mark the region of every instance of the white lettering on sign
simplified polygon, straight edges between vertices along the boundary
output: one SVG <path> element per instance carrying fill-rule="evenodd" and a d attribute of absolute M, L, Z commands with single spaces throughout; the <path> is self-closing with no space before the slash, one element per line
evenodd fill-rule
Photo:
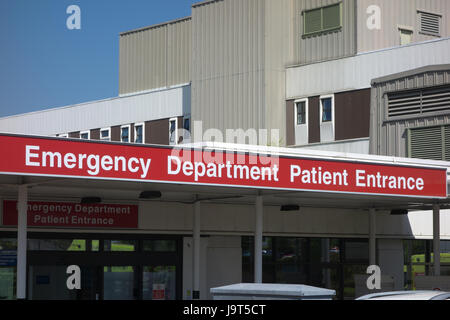
<path fill-rule="evenodd" d="M 389 176 L 383 175 L 379 172 L 376 174 L 368 174 L 363 170 L 356 170 L 356 183 L 358 187 L 371 188 L 396 189 L 407 190 L 417 190 L 422 191 L 424 187 L 424 181 L 421 177 L 416 179 L 411 177 L 395 176 Z"/>
<path fill-rule="evenodd" d="M 348 173 L 346 169 L 341 172 L 334 172 L 324 171 L 321 167 L 317 168 L 313 168 L 310 170 L 304 170 L 299 166 L 295 165 L 291 165 L 291 183 L 295 182 L 295 178 L 299 178 L 302 184 L 319 184 L 341 186 L 343 185 L 348 186 Z"/>
<path fill-rule="evenodd" d="M 219 178 L 226 177 L 230 179 L 241 179 L 257 181 L 279 181 L 278 174 L 280 168 L 276 164 L 271 167 L 261 167 L 237 164 L 233 164 L 229 161 L 225 164 L 220 164 L 212 163 L 206 164 L 202 162 L 181 161 L 179 157 L 169 155 L 167 165 L 168 175 L 178 175 L 181 173 L 187 177 L 194 176 L 194 181 L 199 181 L 199 179 L 204 177 L 213 178 Z"/>
<path fill-rule="evenodd" d="M 100 172 L 100 170 L 109 171 L 120 171 L 124 172 L 128 171 L 132 173 L 141 173 L 140 177 L 145 178 L 148 176 L 151 163 L 151 159 L 138 158 L 132 157 L 128 159 L 122 156 L 117 156 L 113 158 L 111 156 L 107 155 L 102 156 L 93 154 L 80 154 L 76 155 L 72 153 L 67 153 L 63 155 L 59 152 L 44 151 L 40 152 L 40 147 L 27 145 L 25 155 L 25 166 L 42 167 L 74 169 L 76 166 L 79 170 L 86 168 L 88 174 L 92 176 L 97 176 Z"/>

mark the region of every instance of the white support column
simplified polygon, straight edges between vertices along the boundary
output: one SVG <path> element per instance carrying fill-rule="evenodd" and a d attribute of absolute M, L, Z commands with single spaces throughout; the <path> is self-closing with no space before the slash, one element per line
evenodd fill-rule
<path fill-rule="evenodd" d="M 434 271 L 434 276 L 440 276 L 440 206 L 438 205 L 434 205 L 433 208 L 433 239 Z"/>
<path fill-rule="evenodd" d="M 255 227 L 254 246 L 255 250 L 254 255 L 254 279 L 255 283 L 262 283 L 262 253 L 263 231 L 263 196 L 259 195 L 256 198 L 256 204 L 255 202 L 256 212 Z"/>
<path fill-rule="evenodd" d="M 371 208 L 373 209 L 369 209 L 369 265 L 376 265 L 376 213 L 375 209 Z"/>
<path fill-rule="evenodd" d="M 21 300 L 26 298 L 26 289 L 27 267 L 27 211 L 28 191 L 28 187 L 25 185 L 20 185 L 18 192 L 18 224 L 17 247 L 17 282 L 16 286 L 17 294 L 16 292 L 17 299 L 21 299 Z"/>
<path fill-rule="evenodd" d="M 200 201 L 196 201 L 194 205 L 194 212 L 193 235 L 193 299 L 196 300 L 200 299 L 200 233 L 201 229 L 200 225 L 201 213 L 201 205 Z"/>

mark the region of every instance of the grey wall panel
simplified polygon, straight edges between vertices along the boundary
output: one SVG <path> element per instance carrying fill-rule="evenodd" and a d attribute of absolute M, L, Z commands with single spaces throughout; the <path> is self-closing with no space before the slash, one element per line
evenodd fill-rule
<path fill-rule="evenodd" d="M 352 55 L 356 53 L 356 19 L 355 0 L 294 0 L 294 19 L 294 59 L 293 64 L 304 64 L 314 62 L 327 60 Z M 342 2 L 342 30 L 317 36 L 303 38 L 303 18 L 302 11 L 321 7 L 340 2 Z"/>
<path fill-rule="evenodd" d="M 192 103 L 195 107 L 192 111 L 192 121 L 203 121 L 203 129 L 216 128 L 225 133 L 225 129 L 233 129 L 264 128 L 265 124 L 264 81 L 264 1 L 256 0 L 225 0 L 194 5 L 192 13 Z M 202 137 L 193 137 L 197 139 Z"/>
<path fill-rule="evenodd" d="M 450 1 L 446 0 L 357 0 L 358 30 L 358 36 L 357 40 L 358 46 L 358 52 L 365 52 L 400 45 L 400 41 L 399 26 L 410 27 L 413 29 L 413 34 L 412 41 L 417 42 L 436 39 L 436 37 L 425 35 L 419 33 L 419 16 L 416 10 L 423 10 L 443 15 L 441 27 L 441 37 L 445 38 L 450 36 Z M 367 12 L 368 6 L 375 5 L 381 9 L 381 29 L 370 30 L 367 26 L 367 21 L 370 15 Z"/>
<path fill-rule="evenodd" d="M 190 111 L 190 100 L 186 97 L 190 97 L 190 86 L 184 86 L 175 88 L 155 91 L 148 93 L 93 102 L 78 105 L 52 109 L 15 116 L 0 118 L 0 132 L 41 135 L 54 135 L 64 133 L 81 131 L 154 120 L 181 116 L 185 115 L 185 111 Z"/>
<path fill-rule="evenodd" d="M 446 70 L 442 70 L 444 66 L 435 68 L 440 71 L 419 72 L 415 75 L 401 75 L 396 79 L 375 83 L 372 89 L 371 100 L 371 114 L 372 114 L 370 134 L 371 139 L 370 144 L 370 152 L 374 154 L 401 157 L 407 157 L 407 129 L 421 127 L 450 124 L 450 114 L 424 116 L 410 119 L 389 120 L 386 115 L 387 101 L 386 93 L 419 88 L 437 86 L 450 83 L 450 64 Z"/>
<path fill-rule="evenodd" d="M 121 95 L 145 91 L 151 89 L 169 87 L 175 85 L 190 83 L 191 26 L 191 18 L 187 18 L 147 28 L 122 33 L 120 37 L 119 62 L 119 92 Z"/>
<path fill-rule="evenodd" d="M 272 145 L 289 145 L 286 133 L 286 110 L 285 105 L 286 83 L 286 71 L 285 67 L 293 61 L 294 44 L 293 39 L 294 34 L 293 29 L 293 0 L 265 0 L 265 16 L 264 20 L 265 36 L 265 54 L 264 58 L 265 62 L 265 101 L 266 105 L 265 110 L 265 127 L 271 135 L 272 130 L 278 130 L 278 136 L 268 136 L 268 142 Z"/>

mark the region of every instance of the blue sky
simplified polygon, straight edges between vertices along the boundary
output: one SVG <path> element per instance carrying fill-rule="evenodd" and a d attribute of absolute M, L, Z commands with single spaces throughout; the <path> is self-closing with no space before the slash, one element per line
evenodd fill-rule
<path fill-rule="evenodd" d="M 2 45 L 0 49 L 0 117 L 118 96 L 119 46 L 119 33 L 125 31 L 191 15 L 191 5 L 200 1 L 194 0 L 0 0 L 0 37 Z M 69 5 L 78 5 L 81 10 L 81 30 L 67 30 L 66 21 L 69 16 L 66 12 Z"/>

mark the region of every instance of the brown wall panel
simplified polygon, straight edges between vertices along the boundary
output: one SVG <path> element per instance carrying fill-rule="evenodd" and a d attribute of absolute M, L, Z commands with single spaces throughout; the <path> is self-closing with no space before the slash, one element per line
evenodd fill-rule
<path fill-rule="evenodd" d="M 134 143 L 134 124 L 131 124 L 130 127 L 129 138 L 131 143 Z"/>
<path fill-rule="evenodd" d="M 160 119 L 162 120 L 149 121 L 145 123 L 145 142 L 149 144 L 169 145 L 169 119 Z"/>
<path fill-rule="evenodd" d="M 296 100 L 289 100 L 287 101 L 286 102 L 286 145 L 288 146 L 292 146 L 296 144 L 295 139 L 295 126 L 294 122 L 295 118 L 295 106 L 294 101 Z"/>
<path fill-rule="evenodd" d="M 115 127 L 111 127 L 111 141 L 121 142 L 120 141 L 120 126 L 113 126 Z"/>
<path fill-rule="evenodd" d="M 100 129 L 92 129 L 94 130 L 90 130 L 90 139 L 93 140 L 100 140 Z"/>
<path fill-rule="evenodd" d="M 311 97 L 308 102 L 309 104 L 309 120 L 308 118 L 309 124 L 309 143 L 319 143 L 320 141 L 320 122 L 319 115 L 320 117 L 319 106 L 319 96 L 315 97 Z"/>
<path fill-rule="evenodd" d="M 370 97 L 371 89 L 366 89 L 362 90 L 352 91 L 335 94 L 335 141 L 350 139 L 362 138 L 369 137 L 370 121 Z"/>
<path fill-rule="evenodd" d="M 73 132 L 68 134 L 69 138 L 80 138 L 80 132 Z"/>

